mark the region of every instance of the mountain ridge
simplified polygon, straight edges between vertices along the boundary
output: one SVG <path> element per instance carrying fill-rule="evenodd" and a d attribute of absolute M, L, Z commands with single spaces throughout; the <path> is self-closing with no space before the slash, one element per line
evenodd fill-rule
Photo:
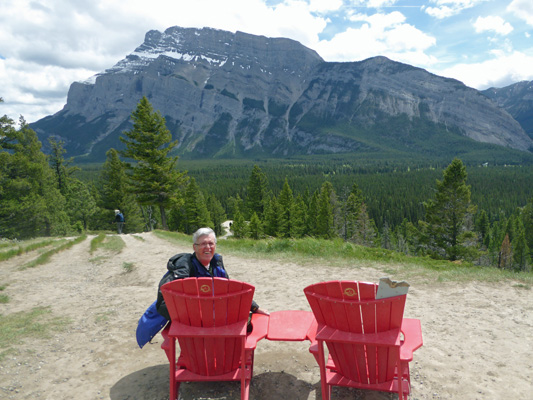
<path fill-rule="evenodd" d="M 357 62 L 341 63 L 326 62 L 314 51 L 291 39 L 257 36 L 241 32 L 234 33 L 208 28 L 203 29 L 172 27 L 162 32 L 153 30 L 146 33 L 144 42 L 113 67 L 84 82 L 75 82 L 71 85 L 65 107 L 57 113 L 31 124 L 42 140 L 52 135 L 62 139 L 70 155 L 101 159 L 109 147 L 120 148 L 119 134 L 131 127 L 130 115 L 143 95 L 166 119 L 168 128 L 179 142 L 178 154 L 193 158 L 234 158 L 262 156 L 284 157 L 298 155 L 378 151 L 390 148 L 407 154 L 420 152 L 431 154 L 432 141 L 437 140 L 444 149 L 446 137 L 468 147 L 478 142 L 527 151 L 533 148 L 533 140 L 511 116 L 486 95 L 455 80 L 434 75 L 422 69 L 396 62 L 380 56 Z"/>
<path fill-rule="evenodd" d="M 533 81 L 523 81 L 501 88 L 496 88 L 492 87 L 481 92 L 496 102 L 499 106 L 507 111 L 522 127 L 528 136 L 533 139 Z"/>

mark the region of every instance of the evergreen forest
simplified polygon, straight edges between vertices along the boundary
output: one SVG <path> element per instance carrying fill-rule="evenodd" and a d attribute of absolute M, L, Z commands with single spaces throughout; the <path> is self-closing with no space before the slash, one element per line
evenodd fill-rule
<path fill-rule="evenodd" d="M 359 160 L 356 155 L 302 157 L 289 159 L 223 160 L 177 160 L 176 145 L 161 116 L 144 97 L 132 114 L 133 128 L 122 135 L 123 150 L 109 149 L 104 164 L 76 164 L 66 153 L 60 140 L 50 139 L 51 154 L 44 154 L 36 134 L 22 118 L 17 124 L 6 116 L 0 118 L 0 238 L 12 240 L 44 236 L 60 236 L 112 230 L 116 211 L 120 210 L 126 218 L 124 233 L 148 231 L 158 228 L 190 234 L 200 227 L 209 226 L 222 235 L 222 222 L 231 219 L 234 238 L 266 239 L 271 238 L 296 239 L 308 237 L 349 242 L 355 245 L 381 248 L 406 254 L 520 271 L 530 271 L 533 259 L 533 164 L 498 165 L 482 162 L 464 162 L 458 157 L 439 163 L 393 160 Z"/>

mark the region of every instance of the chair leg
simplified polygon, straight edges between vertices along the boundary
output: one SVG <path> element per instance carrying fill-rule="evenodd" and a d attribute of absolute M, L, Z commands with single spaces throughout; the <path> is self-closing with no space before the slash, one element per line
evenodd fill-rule
<path fill-rule="evenodd" d="M 407 400 L 409 396 L 411 389 L 410 377 L 409 368 L 409 362 L 399 362 L 397 376 L 398 382 L 399 400 Z"/>
<path fill-rule="evenodd" d="M 240 368 L 241 380 L 241 400 L 248 400 L 249 396 L 249 389 L 250 381 L 246 379 L 247 373 L 247 361 L 246 356 L 247 356 L 245 348 L 245 338 L 242 339 L 241 362 Z"/>
<path fill-rule="evenodd" d="M 331 386 L 327 385 L 326 363 L 325 359 L 323 341 L 318 341 L 318 357 L 320 370 L 321 382 L 321 387 L 323 400 L 330 400 L 331 396 Z"/>
<path fill-rule="evenodd" d="M 244 385 L 241 386 L 241 400 L 248 400 L 249 398 L 250 384 L 250 380 L 246 380 L 244 384 Z"/>
<path fill-rule="evenodd" d="M 176 382 L 176 363 L 175 356 L 176 358 L 175 340 L 177 340 L 173 337 L 174 338 L 170 338 L 169 363 L 169 377 L 170 375 L 169 383 L 169 387 L 170 395 L 169 400 L 177 400 L 178 388 Z"/>

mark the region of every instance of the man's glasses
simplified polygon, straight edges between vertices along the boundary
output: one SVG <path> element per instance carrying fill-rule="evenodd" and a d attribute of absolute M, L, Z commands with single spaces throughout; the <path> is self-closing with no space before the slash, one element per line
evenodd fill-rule
<path fill-rule="evenodd" d="M 195 243 L 195 245 L 196 245 L 203 248 L 210 247 L 215 247 L 216 243 L 212 242 L 203 242 L 201 243 Z"/>

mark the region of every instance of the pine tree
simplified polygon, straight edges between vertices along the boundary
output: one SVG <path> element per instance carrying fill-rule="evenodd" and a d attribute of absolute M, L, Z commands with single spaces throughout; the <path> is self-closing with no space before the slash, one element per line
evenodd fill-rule
<path fill-rule="evenodd" d="M 185 233 L 190 234 L 194 233 L 197 230 L 202 227 L 210 227 L 214 225 L 206 205 L 204 195 L 200 190 L 194 178 L 191 178 L 189 183 L 185 192 L 185 201 L 184 205 L 185 213 Z"/>
<path fill-rule="evenodd" d="M 508 236 L 509 234 L 509 240 L 512 242 L 514 240 L 516 228 L 516 220 L 515 216 L 511 215 L 507 220 L 507 222 L 504 233 L 505 232 Z"/>
<path fill-rule="evenodd" d="M 244 208 L 244 202 L 238 193 L 237 193 L 235 197 L 232 196 L 227 199 L 227 204 L 229 211 L 230 209 L 231 216 L 230 218 L 234 219 L 233 212 L 238 209 L 241 213 Z"/>
<path fill-rule="evenodd" d="M 489 235 L 490 237 L 488 249 L 490 264 L 494 265 L 498 264 L 499 260 L 501 247 L 504 240 L 505 235 L 502 221 L 495 221 L 491 226 Z M 506 224 L 506 220 L 504 223 Z"/>
<path fill-rule="evenodd" d="M 481 210 L 477 219 L 476 220 L 476 230 L 480 236 L 480 241 L 482 245 L 486 248 L 488 248 L 490 237 L 489 233 L 490 229 L 490 225 L 488 216 L 485 210 Z"/>
<path fill-rule="evenodd" d="M 49 143 L 51 147 L 51 152 L 49 156 L 49 161 L 52 168 L 55 173 L 59 189 L 64 196 L 68 190 L 69 181 L 74 173 L 80 169 L 77 167 L 70 167 L 74 159 L 65 160 L 64 155 L 66 151 L 63 146 L 65 142 L 61 141 L 57 141 L 54 137 L 49 137 Z"/>
<path fill-rule="evenodd" d="M 233 236 L 236 238 L 244 238 L 247 236 L 248 232 L 248 228 L 243 215 L 240 209 L 237 207 L 234 211 L 234 218 L 233 222 L 231 226 L 231 231 L 233 232 Z"/>
<path fill-rule="evenodd" d="M 333 186 L 330 182 L 326 181 L 321 188 L 318 203 L 317 228 L 317 236 L 323 238 L 331 239 L 334 235 L 334 207 L 333 200 L 335 197 Z"/>
<path fill-rule="evenodd" d="M 70 218 L 70 222 L 78 232 L 86 231 L 88 228 L 91 220 L 93 216 L 98 210 L 94 197 L 86 184 L 78 179 L 70 178 L 69 183 L 65 190 L 67 207 L 68 213 Z"/>
<path fill-rule="evenodd" d="M 168 228 L 165 209 L 174 205 L 179 201 L 181 191 L 185 182 L 185 173 L 180 173 L 176 168 L 178 157 L 169 157 L 170 152 L 177 146 L 177 141 L 171 141 L 172 137 L 165 124 L 165 120 L 159 112 L 154 112 L 152 106 L 145 96 L 140 101 L 136 110 L 132 113 L 133 127 L 130 131 L 124 132 L 126 138 L 120 137 L 121 141 L 127 146 L 121 153 L 124 157 L 134 160 L 135 164 L 128 164 L 131 174 L 131 191 L 136 194 L 138 202 L 143 205 L 155 205 L 159 207 L 163 230 Z"/>
<path fill-rule="evenodd" d="M 41 151 L 41 144 L 35 132 L 31 129 L 22 117 L 19 123 L 20 127 L 16 130 L 13 120 L 3 115 L 0 119 L 0 237 L 23 239 L 38 236 L 63 235 L 67 234 L 69 230 L 69 220 L 65 210 L 65 199 L 58 189 L 54 175 L 48 163 L 47 158 Z"/>
<path fill-rule="evenodd" d="M 498 267 L 502 269 L 510 269 L 512 266 L 512 248 L 510 243 L 509 236 L 510 235 L 506 234 L 502 243 L 500 252 L 499 253 L 498 263 Z"/>
<path fill-rule="evenodd" d="M 124 227 L 124 232 L 142 232 L 145 225 L 150 221 L 144 221 L 140 205 L 138 204 L 135 196 L 130 190 L 126 163 L 120 160 L 118 151 L 112 148 L 106 152 L 106 160 L 103 166 L 99 179 L 101 189 L 101 193 L 99 205 L 100 209 L 97 218 L 100 222 L 101 228 L 109 229 L 111 224 L 114 219 L 114 210 L 117 209 L 121 210 L 126 220 Z"/>
<path fill-rule="evenodd" d="M 292 219 L 290 236 L 296 238 L 302 238 L 306 233 L 306 223 L 307 213 L 305 201 L 304 201 L 302 196 L 298 195 L 293 203 Z"/>
<path fill-rule="evenodd" d="M 533 196 L 527 203 L 521 212 L 521 216 L 524 227 L 524 229 L 527 245 L 529 249 L 530 260 L 533 261 Z"/>
<path fill-rule="evenodd" d="M 348 207 L 348 203 L 349 193 L 347 188 L 343 187 L 339 200 L 340 205 L 339 206 L 339 212 L 337 216 L 338 220 L 336 221 L 336 225 L 338 228 L 338 232 L 339 236 L 343 238 L 346 242 L 347 238 L 348 224 L 349 218 Z"/>
<path fill-rule="evenodd" d="M 526 271 L 528 266 L 529 256 L 529 250 L 526 239 L 524 226 L 521 220 L 518 218 L 516 227 L 515 236 L 512 242 L 513 260 L 514 269 L 520 271 Z"/>
<path fill-rule="evenodd" d="M 286 178 L 281 192 L 278 198 L 279 213 L 278 218 L 278 227 L 277 236 L 283 238 L 287 238 L 291 236 L 292 222 L 293 200 L 293 194 Z"/>
<path fill-rule="evenodd" d="M 222 223 L 227 220 L 226 214 L 224 209 L 219 200 L 213 195 L 209 195 L 207 201 L 207 208 L 211 216 L 213 224 L 213 229 L 217 237 L 223 234 L 223 230 Z"/>
<path fill-rule="evenodd" d="M 433 255 L 446 258 L 452 261 L 464 257 L 468 250 L 466 243 L 468 239 L 472 237 L 472 231 L 468 229 L 467 223 L 475 211 L 475 207 L 470 202 L 470 186 L 466 185 L 467 174 L 466 169 L 461 160 L 455 158 L 449 166 L 443 171 L 443 181 L 437 180 L 436 184 L 437 188 L 435 198 L 425 203 L 427 225 L 430 251 Z"/>
<path fill-rule="evenodd" d="M 263 227 L 265 234 L 276 238 L 278 232 L 278 228 L 279 208 L 277 200 L 275 196 L 272 196 L 268 202 L 265 209 Z"/>
<path fill-rule="evenodd" d="M 317 189 L 310 198 L 306 220 L 306 230 L 308 235 L 313 236 L 318 236 L 318 230 L 317 219 L 318 211 L 319 193 Z"/>
<path fill-rule="evenodd" d="M 392 241 L 390 229 L 388 224 L 386 220 L 383 226 L 381 238 L 381 247 L 385 249 L 392 249 Z"/>
<path fill-rule="evenodd" d="M 397 239 L 397 245 L 396 250 L 404 253 L 405 254 L 417 254 L 418 249 L 419 245 L 419 232 L 413 223 L 409 222 L 405 217 L 401 224 L 397 227 L 395 231 L 395 235 Z"/>
<path fill-rule="evenodd" d="M 347 199 L 345 207 L 346 212 L 345 231 L 345 240 L 348 240 L 354 237 L 356 234 L 358 223 L 363 204 L 362 196 L 359 195 L 352 190 Z"/>
<path fill-rule="evenodd" d="M 249 215 L 251 215 L 255 212 L 259 218 L 262 218 L 264 212 L 265 204 L 267 200 L 267 195 L 268 181 L 266 176 L 257 165 L 254 165 L 249 180 L 247 191 L 246 203 Z"/>
<path fill-rule="evenodd" d="M 366 205 L 363 203 L 356 222 L 356 227 L 354 236 L 352 236 L 351 240 L 356 243 L 361 245 L 370 247 L 375 245 L 375 242 L 377 233 L 377 229 L 374 221 L 370 219 L 366 210 Z"/>
<path fill-rule="evenodd" d="M 251 217 L 248 229 L 248 233 L 251 238 L 257 240 L 263 237 L 263 229 L 261 221 L 258 216 L 256 212 L 254 212 Z"/>

